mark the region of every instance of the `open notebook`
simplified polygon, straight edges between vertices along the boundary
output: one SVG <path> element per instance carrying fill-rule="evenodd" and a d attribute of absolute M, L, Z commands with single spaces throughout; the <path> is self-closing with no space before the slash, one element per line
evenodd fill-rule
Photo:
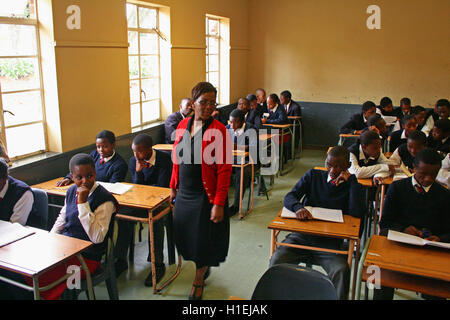
<path fill-rule="evenodd" d="M 344 222 L 343 217 L 342 210 L 330 209 L 323 208 L 317 207 L 305 206 L 304 208 L 310 212 L 314 219 L 326 221 L 342 223 Z M 284 207 L 281 214 L 281 217 L 286 218 L 296 218 L 296 214 L 288 209 Z"/>
<path fill-rule="evenodd" d="M 27 228 L 23 226 L 18 223 L 13 223 L 6 221 L 0 220 L 0 248 L 6 245 L 26 237 L 30 235 L 36 233 L 31 229 Z"/>
<path fill-rule="evenodd" d="M 423 246 L 428 245 L 443 248 L 450 249 L 450 243 L 446 243 L 426 240 L 419 237 L 400 232 L 391 230 L 389 230 L 387 239 L 388 238 L 390 240 L 400 242 L 414 245 Z"/>
<path fill-rule="evenodd" d="M 397 121 L 397 117 L 395 116 L 382 116 L 385 121 L 387 125 L 391 125 L 395 123 Z"/>
<path fill-rule="evenodd" d="M 116 183 L 98 182 L 97 183 L 101 185 L 107 190 L 111 193 L 119 195 L 121 195 L 125 193 L 130 190 L 133 186 L 117 182 Z"/>

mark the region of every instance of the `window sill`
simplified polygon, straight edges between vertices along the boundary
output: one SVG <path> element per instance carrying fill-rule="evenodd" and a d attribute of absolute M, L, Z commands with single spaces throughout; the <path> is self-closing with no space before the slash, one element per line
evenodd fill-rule
<path fill-rule="evenodd" d="M 12 168 L 17 168 L 34 162 L 49 158 L 58 154 L 60 154 L 56 152 L 46 152 L 27 157 L 17 160 L 12 161 L 11 169 Z"/>

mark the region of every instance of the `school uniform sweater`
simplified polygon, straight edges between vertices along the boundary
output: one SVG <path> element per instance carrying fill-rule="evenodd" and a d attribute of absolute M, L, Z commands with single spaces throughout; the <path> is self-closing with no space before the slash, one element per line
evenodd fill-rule
<path fill-rule="evenodd" d="M 444 154 L 448 154 L 450 151 L 450 136 L 443 140 L 434 140 L 432 131 L 431 131 L 427 139 L 428 147 L 429 147 Z M 446 157 L 442 157 L 443 160 Z"/>
<path fill-rule="evenodd" d="M 363 113 L 359 113 L 353 115 L 348 122 L 343 125 L 340 129 L 340 134 L 353 134 L 353 132 L 358 130 L 362 130 L 367 127 L 367 123 L 366 119 L 364 119 Z"/>
<path fill-rule="evenodd" d="M 401 160 L 407 168 L 413 168 L 413 163 L 415 158 L 410 154 L 407 148 L 407 144 L 405 143 L 398 147 L 398 153 L 401 159 Z"/>
<path fill-rule="evenodd" d="M 393 152 L 402 144 L 407 142 L 407 138 L 405 134 L 403 129 L 399 130 L 398 130 L 391 133 L 390 137 L 389 148 L 389 152 Z"/>
<path fill-rule="evenodd" d="M 31 188 L 25 183 L 10 176 L 8 176 L 8 189 L 3 197 L 0 201 L 0 220 L 10 221 L 14 208 L 16 204 L 28 190 L 31 192 Z M 27 217 L 31 215 L 31 211 L 27 213 L 22 213 L 27 215 Z M 33 211 L 33 209 L 30 210 Z"/>
<path fill-rule="evenodd" d="M 155 158 L 154 165 L 152 165 L 148 168 L 143 168 L 140 172 L 136 172 L 136 160 L 134 156 L 130 157 L 129 166 L 131 175 L 133 183 L 138 184 L 168 188 L 170 182 L 172 166 L 171 157 L 169 153 L 164 152 L 157 150 L 153 150 Z"/>
<path fill-rule="evenodd" d="M 269 116 L 266 121 L 267 124 L 286 124 L 288 123 L 288 119 L 284 108 L 281 104 L 277 106 L 275 110 L 269 110 Z"/>
<path fill-rule="evenodd" d="M 416 191 L 412 183 L 412 177 L 396 181 L 388 188 L 384 204 L 382 218 L 380 222 L 380 227 L 383 234 L 386 234 L 388 229 L 402 232 L 411 225 L 420 230 L 424 228 L 430 230 L 432 234 L 438 236 L 442 242 L 450 242 L 450 191 L 437 183 L 433 183 L 428 192 L 421 194 Z"/>
<path fill-rule="evenodd" d="M 245 118 L 245 122 L 248 126 L 249 125 L 255 129 L 258 130 L 260 129 L 262 125 L 261 122 L 261 114 L 256 110 L 250 110 Z"/>

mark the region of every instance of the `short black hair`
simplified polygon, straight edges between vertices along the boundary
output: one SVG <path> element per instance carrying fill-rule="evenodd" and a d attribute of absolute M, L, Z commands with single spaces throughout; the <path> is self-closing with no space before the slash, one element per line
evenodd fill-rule
<path fill-rule="evenodd" d="M 79 154 L 74 155 L 71 159 L 69 163 L 69 169 L 71 173 L 73 172 L 73 168 L 76 166 L 83 165 L 91 165 L 94 169 L 95 171 L 95 164 L 93 159 L 87 154 L 83 153 L 79 153 Z"/>
<path fill-rule="evenodd" d="M 367 121 L 369 127 L 371 126 L 375 126 L 383 119 L 381 115 L 377 113 L 369 117 Z"/>
<path fill-rule="evenodd" d="M 279 104 L 280 102 L 278 95 L 274 93 L 273 93 L 269 95 L 269 98 L 273 100 L 275 103 Z"/>
<path fill-rule="evenodd" d="M 141 145 L 145 147 L 146 148 L 152 148 L 153 144 L 153 141 L 151 137 L 147 134 L 138 134 L 133 140 L 133 144 L 136 146 Z"/>
<path fill-rule="evenodd" d="M 449 110 L 450 108 L 450 104 L 449 100 L 445 99 L 439 99 L 436 104 L 436 107 L 439 107 L 444 106 L 448 108 Z"/>
<path fill-rule="evenodd" d="M 362 111 L 365 112 L 373 108 L 376 108 L 376 106 L 374 102 L 370 101 L 367 101 L 363 103 L 362 107 Z"/>
<path fill-rule="evenodd" d="M 383 108 L 390 104 L 392 104 L 392 100 L 388 97 L 383 97 L 380 101 L 380 107 Z"/>
<path fill-rule="evenodd" d="M 257 100 L 257 98 L 255 94 L 251 94 L 247 95 L 246 99 L 250 102 L 256 100 Z"/>
<path fill-rule="evenodd" d="M 426 145 L 427 143 L 427 138 L 425 133 L 421 131 L 415 130 L 408 135 L 407 139 L 409 142 L 409 140 L 418 142 L 423 145 Z"/>
<path fill-rule="evenodd" d="M 441 166 L 441 157 L 437 151 L 433 149 L 429 148 L 426 148 L 419 152 L 418 152 L 414 160 L 414 164 L 417 168 L 421 162 L 432 165 L 437 165 Z"/>
<path fill-rule="evenodd" d="M 243 123 L 245 120 L 245 115 L 243 111 L 239 109 L 235 109 L 230 113 L 230 117 L 236 118 L 241 120 Z"/>
<path fill-rule="evenodd" d="M 280 95 L 286 98 L 291 99 L 292 97 L 292 95 L 290 91 L 286 90 L 284 90 Z"/>
<path fill-rule="evenodd" d="M 6 179 L 8 178 L 9 166 L 7 162 L 4 158 L 0 158 L 0 179 Z"/>
<path fill-rule="evenodd" d="M 342 157 L 345 159 L 349 161 L 350 153 L 348 149 L 346 147 L 342 146 L 335 146 L 329 151 L 328 156 L 337 157 Z"/>
<path fill-rule="evenodd" d="M 114 144 L 116 139 L 114 133 L 112 131 L 106 130 L 102 130 L 97 134 L 96 139 L 104 139 L 108 140 L 111 144 Z"/>
<path fill-rule="evenodd" d="M 405 125 L 409 120 L 413 119 L 417 121 L 415 117 L 415 115 L 411 114 L 407 114 L 409 115 L 404 116 L 402 120 L 401 121 L 402 125 Z"/>
<path fill-rule="evenodd" d="M 191 97 L 192 101 L 196 101 L 202 94 L 212 92 L 214 92 L 216 96 L 217 94 L 217 90 L 211 83 L 207 82 L 199 82 L 191 91 Z"/>
<path fill-rule="evenodd" d="M 425 111 L 426 113 L 426 109 L 423 107 L 419 105 L 415 106 L 414 109 L 413 114 L 420 114 L 418 113 L 423 112 Z"/>
<path fill-rule="evenodd" d="M 368 131 L 363 132 L 358 139 L 361 145 L 367 146 L 371 144 L 375 141 L 377 140 L 381 140 L 379 135 L 377 132 L 368 130 Z"/>
<path fill-rule="evenodd" d="M 450 120 L 448 119 L 440 119 L 436 121 L 434 125 L 435 127 L 443 131 L 443 133 L 447 133 L 450 132 Z"/>
<path fill-rule="evenodd" d="M 411 105 L 411 100 L 409 98 L 405 97 L 400 100 L 400 105 Z"/>

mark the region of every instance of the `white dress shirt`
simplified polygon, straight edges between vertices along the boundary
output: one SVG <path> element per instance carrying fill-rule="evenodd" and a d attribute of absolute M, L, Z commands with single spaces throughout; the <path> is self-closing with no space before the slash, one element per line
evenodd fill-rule
<path fill-rule="evenodd" d="M 424 126 L 422 127 L 421 131 L 425 133 L 425 134 L 427 137 L 432 129 L 433 129 L 434 125 L 434 120 L 432 116 L 429 116 L 426 121 Z"/>
<path fill-rule="evenodd" d="M 13 208 L 13 212 L 10 218 L 10 222 L 13 223 L 17 222 L 22 225 L 25 225 L 27 221 L 33 205 L 34 201 L 34 197 L 31 190 L 27 190 L 22 196 L 16 203 Z M 4 198 L 9 186 L 9 182 L 10 181 L 6 180 L 6 184 L 0 192 L 0 198 Z"/>
<path fill-rule="evenodd" d="M 436 179 L 439 182 L 445 185 L 449 188 L 450 188 L 450 154 L 448 154 L 444 159 L 442 162 L 442 166 L 440 170 Z"/>
<path fill-rule="evenodd" d="M 115 154 L 115 150 L 113 150 L 113 154 L 109 157 L 105 158 L 103 158 L 103 162 L 105 163 L 109 161 L 113 158 Z"/>
<path fill-rule="evenodd" d="M 86 233 L 91 241 L 95 244 L 102 243 L 104 240 L 109 229 L 110 220 L 112 215 L 116 210 L 115 204 L 111 201 L 108 201 L 102 204 L 93 212 L 90 207 L 88 201 L 84 203 L 77 203 L 78 213 L 79 211 L 78 217 Z M 65 227 L 66 221 L 66 203 L 65 203 L 51 231 L 55 233 L 61 233 Z M 88 196 L 90 196 L 98 186 L 97 182 L 95 182 Z"/>
<path fill-rule="evenodd" d="M 369 178 L 386 177 L 390 175 L 389 167 L 388 165 L 389 161 L 384 155 L 380 148 L 380 155 L 377 161 L 377 164 L 371 166 L 363 167 L 359 166 L 359 160 L 364 160 L 366 163 L 370 160 L 375 160 L 372 158 L 366 159 L 365 155 L 362 149 L 362 147 L 360 144 L 359 151 L 359 159 L 352 153 L 350 153 L 350 157 L 351 167 L 349 168 L 349 172 L 355 175 L 358 179 L 363 178 Z"/>
<path fill-rule="evenodd" d="M 431 185 L 427 187 L 423 186 L 415 179 L 414 175 L 413 175 L 411 180 L 412 182 L 413 187 L 415 187 L 417 185 L 423 188 L 425 191 L 427 193 L 431 187 Z"/>

